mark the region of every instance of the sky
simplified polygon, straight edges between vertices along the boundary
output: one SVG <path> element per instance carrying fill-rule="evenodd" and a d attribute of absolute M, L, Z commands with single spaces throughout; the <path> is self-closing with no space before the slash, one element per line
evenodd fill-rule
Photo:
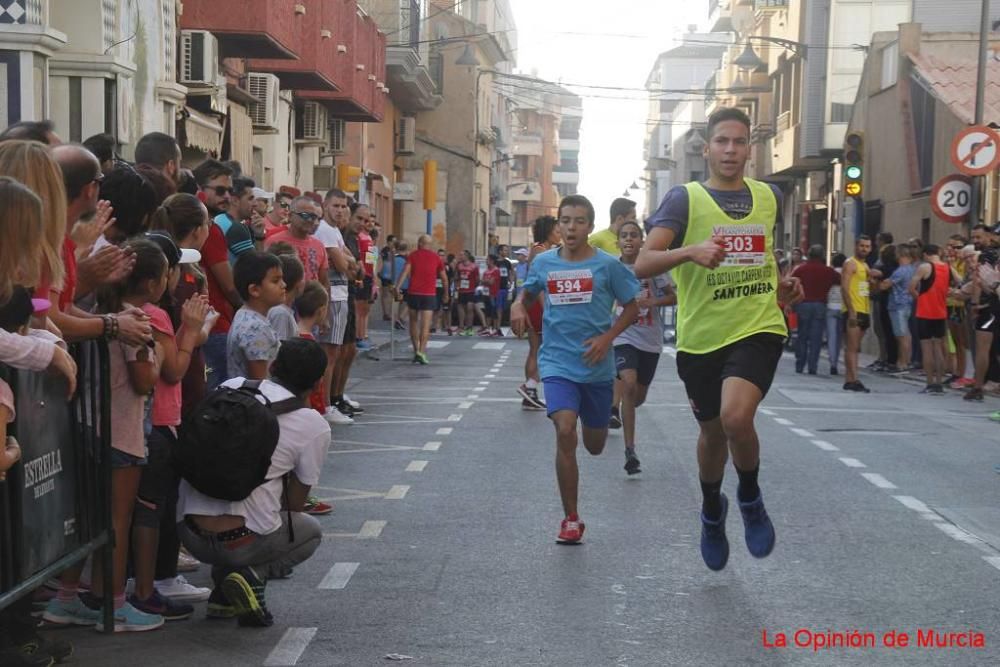
<path fill-rule="evenodd" d="M 517 27 L 517 69 L 530 74 L 534 69 L 541 78 L 566 84 L 585 84 L 642 88 L 658 54 L 677 45 L 679 36 L 692 24 L 705 25 L 709 0 L 510 0 Z M 579 192 L 591 199 L 597 211 L 597 229 L 608 227 L 607 212 L 613 199 L 620 196 L 634 181 L 642 187 L 643 166 L 642 153 L 646 132 L 647 98 L 643 92 L 605 91 L 567 86 L 578 94 L 604 97 L 584 97 L 584 116 L 581 132 L 580 180 Z M 639 190 L 631 192 L 631 198 L 638 202 L 640 218 L 644 211 L 645 191 Z M 637 99 L 606 99 L 627 96 Z"/>

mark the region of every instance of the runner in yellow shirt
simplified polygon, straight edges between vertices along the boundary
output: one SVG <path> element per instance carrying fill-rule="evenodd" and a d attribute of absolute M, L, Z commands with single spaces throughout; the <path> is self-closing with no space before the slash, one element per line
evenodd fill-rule
<path fill-rule="evenodd" d="M 636 202 L 625 198 L 617 198 L 612 203 L 610 210 L 610 227 L 594 233 L 588 237 L 587 242 L 592 247 L 600 249 L 616 257 L 620 256 L 620 250 L 618 246 L 618 232 L 622 224 L 627 221 L 635 222 L 637 220 L 636 213 Z"/>
<path fill-rule="evenodd" d="M 843 390 L 867 393 L 871 391 L 858 380 L 858 360 L 862 340 L 871 323 L 870 280 L 881 278 L 880 272 L 867 266 L 866 259 L 871 252 L 872 244 L 870 237 L 866 235 L 859 235 L 856 240 L 854 256 L 848 259 L 843 266 L 841 284 L 843 299 L 842 312 L 846 313 L 846 330 L 844 355 L 845 365 L 845 378 Z"/>

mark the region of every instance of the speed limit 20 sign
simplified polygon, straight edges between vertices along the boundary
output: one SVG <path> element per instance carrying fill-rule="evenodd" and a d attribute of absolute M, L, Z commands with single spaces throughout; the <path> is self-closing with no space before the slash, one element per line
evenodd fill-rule
<path fill-rule="evenodd" d="M 951 175 L 943 178 L 936 183 L 931 194 L 931 205 L 936 216 L 947 223 L 961 223 L 967 220 L 971 207 L 972 186 L 968 177 L 961 175 Z"/>

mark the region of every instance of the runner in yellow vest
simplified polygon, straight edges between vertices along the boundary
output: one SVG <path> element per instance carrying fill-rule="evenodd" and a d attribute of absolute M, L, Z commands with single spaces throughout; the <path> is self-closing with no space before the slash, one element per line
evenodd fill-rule
<path fill-rule="evenodd" d="M 871 239 L 866 235 L 859 235 L 856 240 L 854 256 L 848 259 L 843 266 L 841 284 L 843 299 L 842 312 L 846 313 L 846 330 L 844 355 L 845 365 L 845 377 L 844 390 L 865 393 L 871 391 L 858 380 L 858 360 L 862 340 L 871 323 L 870 279 L 882 277 L 879 271 L 868 268 L 866 260 L 872 249 Z"/>
<path fill-rule="evenodd" d="M 612 203 L 610 210 L 610 227 L 594 233 L 588 237 L 587 242 L 592 247 L 600 249 L 616 257 L 621 255 L 618 245 L 618 231 L 623 223 L 627 221 L 636 222 L 636 203 L 626 198 L 617 198 Z"/>
<path fill-rule="evenodd" d="M 677 367 L 700 428 L 697 457 L 703 498 L 701 552 L 706 565 L 714 571 L 725 568 L 730 550 L 725 532 L 728 498 L 720 492 L 728 454 L 732 452 L 734 466 L 739 477 L 738 496 L 749 553 L 759 559 L 771 554 L 775 541 L 774 528 L 766 512 L 758 483 L 759 441 L 753 424 L 757 408 L 770 388 L 788 334 L 778 300 L 791 305 L 803 299 L 802 286 L 797 278 L 780 278 L 773 251 L 774 228 L 781 211 L 781 193 L 776 187 L 743 177 L 749 154 L 750 119 L 739 109 L 722 108 L 708 118 L 708 142 L 703 152 L 711 175 L 705 184 L 693 183 L 673 188 L 647 223 L 650 234 L 636 264 L 636 274 L 643 279 L 672 270 L 678 293 Z"/>

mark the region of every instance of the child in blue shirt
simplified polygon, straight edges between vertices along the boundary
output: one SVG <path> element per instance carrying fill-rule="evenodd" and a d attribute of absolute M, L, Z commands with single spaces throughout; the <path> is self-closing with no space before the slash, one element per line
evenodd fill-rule
<path fill-rule="evenodd" d="M 558 542 L 575 544 L 581 541 L 585 526 L 578 516 L 577 420 L 581 421 L 584 446 L 593 455 L 601 454 L 606 444 L 615 372 L 613 355 L 608 354 L 616 337 L 632 324 L 639 312 L 635 300 L 641 288 L 633 273 L 612 255 L 588 246 L 587 237 L 594 230 L 595 215 L 593 205 L 584 197 L 574 194 L 562 199 L 558 221 L 563 243 L 562 247 L 544 252 L 534 258 L 523 286 L 511 310 L 511 323 L 515 333 L 520 337 L 529 326 L 526 304 L 540 296 L 545 299 L 542 344 L 538 356 L 539 373 L 544 385 L 548 416 L 555 425 L 557 450 L 556 467 L 558 484 L 566 518 L 562 521 Z M 620 318 L 613 320 L 615 302 L 623 305 Z"/>
<path fill-rule="evenodd" d="M 916 270 L 916 253 L 912 245 L 900 244 L 897 248 L 897 257 L 899 265 L 887 279 L 883 280 L 880 286 L 883 290 L 890 290 L 888 298 L 888 310 L 893 334 L 897 341 L 899 366 L 888 368 L 891 373 L 901 373 L 906 371 L 911 355 L 911 338 L 909 324 L 915 301 L 907 288 Z"/>

